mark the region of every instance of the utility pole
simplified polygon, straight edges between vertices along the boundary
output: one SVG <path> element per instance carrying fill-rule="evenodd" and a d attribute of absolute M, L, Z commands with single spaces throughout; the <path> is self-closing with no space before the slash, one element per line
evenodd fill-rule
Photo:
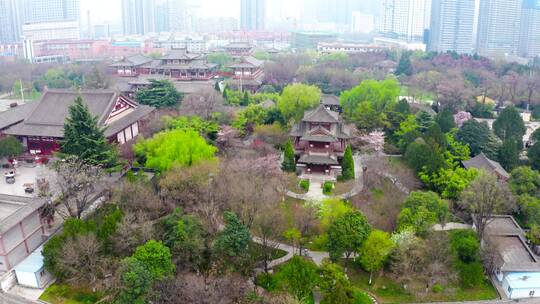
<path fill-rule="evenodd" d="M 25 103 L 24 94 L 24 90 L 23 86 L 22 79 L 18 80 L 20 81 L 20 91 L 23 105 Z"/>

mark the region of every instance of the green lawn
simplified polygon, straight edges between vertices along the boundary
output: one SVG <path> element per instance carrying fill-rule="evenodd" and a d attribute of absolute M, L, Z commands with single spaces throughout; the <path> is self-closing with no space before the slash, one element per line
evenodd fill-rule
<path fill-rule="evenodd" d="M 105 294 L 99 293 L 94 293 L 89 290 L 85 288 L 78 288 L 64 284 L 60 284 L 54 283 L 46 289 L 39 299 L 46 302 L 53 304 L 93 304 L 98 302 Z"/>
<path fill-rule="evenodd" d="M 444 288 L 453 290 L 453 292 L 447 292 L 443 291 L 438 293 L 430 292 L 424 296 L 418 297 L 405 290 L 401 285 L 385 275 L 380 277 L 374 274 L 372 285 L 369 285 L 369 274 L 353 266 L 348 271 L 349 277 L 354 287 L 371 292 L 381 303 L 390 304 L 425 302 L 448 301 L 468 301 L 496 299 L 499 296 L 494 288 L 488 280 L 480 287 L 473 289 L 463 289 L 458 286 L 443 286 Z"/>

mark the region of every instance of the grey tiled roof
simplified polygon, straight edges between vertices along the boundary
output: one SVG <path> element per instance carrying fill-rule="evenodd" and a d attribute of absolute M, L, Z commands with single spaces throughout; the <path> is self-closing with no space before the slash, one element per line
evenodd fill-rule
<path fill-rule="evenodd" d="M 168 53 L 164 56 L 159 59 L 166 60 L 193 60 L 198 58 L 201 57 L 201 54 L 195 53 L 190 53 L 185 49 L 173 49 Z"/>
<path fill-rule="evenodd" d="M 305 113 L 304 117 L 302 121 L 309 122 L 333 123 L 339 123 L 339 113 L 326 109 L 322 104 L 315 109 L 311 111 Z"/>
<path fill-rule="evenodd" d="M 489 172 L 495 172 L 501 176 L 508 178 L 510 175 L 499 163 L 488 158 L 484 153 L 480 153 L 480 154 L 469 160 L 462 162 L 465 168 L 474 168 L 487 170 Z"/>
<path fill-rule="evenodd" d="M 255 58 L 256 57 L 249 56 L 245 56 L 247 57 L 243 57 L 237 62 L 233 63 L 228 66 L 231 68 L 257 68 L 262 66 L 264 62 Z"/>
<path fill-rule="evenodd" d="M 339 106 L 340 104 L 340 98 L 334 95 L 324 94 L 321 98 L 321 103 L 325 105 L 335 105 Z"/>
<path fill-rule="evenodd" d="M 155 110 L 153 107 L 145 105 L 140 105 L 131 112 L 131 113 L 113 122 L 108 125 L 104 132 L 106 137 L 110 137 L 116 134 L 129 126 L 135 122 L 147 116 Z"/>
<path fill-rule="evenodd" d="M 0 130 L 4 129 L 18 123 L 22 121 L 27 117 L 37 104 L 36 102 L 30 102 L 25 104 L 16 106 L 16 107 L 8 109 L 7 111 L 0 112 Z"/>
<path fill-rule="evenodd" d="M 124 58 L 123 60 L 116 62 L 111 65 L 112 67 L 123 66 L 140 66 L 148 63 L 152 61 L 152 59 L 143 55 L 139 54 L 137 54 L 132 56 Z"/>
<path fill-rule="evenodd" d="M 9 128 L 4 132 L 7 134 L 16 135 L 50 137 L 63 138 L 64 129 L 64 123 L 69 114 L 69 108 L 74 102 L 77 96 L 81 96 L 84 102 L 88 107 L 91 114 L 98 118 L 99 125 L 103 126 L 117 100 L 119 95 L 113 90 L 98 90 L 75 92 L 77 91 L 59 90 L 51 90 L 45 92 L 41 99 L 23 121 Z M 118 120 L 112 123 L 106 133 L 109 134 L 116 129 L 116 126 L 123 125 L 128 126 L 127 120 L 134 119 L 131 123 L 136 121 L 135 117 L 140 114 L 148 111 L 147 107 L 137 105 L 133 112 Z"/>

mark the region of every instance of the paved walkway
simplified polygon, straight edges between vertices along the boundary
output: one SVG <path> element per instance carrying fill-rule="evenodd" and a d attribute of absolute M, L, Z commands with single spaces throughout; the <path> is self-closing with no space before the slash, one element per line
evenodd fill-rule
<path fill-rule="evenodd" d="M 304 194 L 299 194 L 289 191 L 286 194 L 287 196 L 298 199 L 308 201 L 319 202 L 323 200 L 333 196 L 328 196 L 322 193 L 322 185 L 324 182 L 324 177 L 319 177 L 315 175 L 311 175 L 309 178 L 310 182 L 310 186 L 308 192 Z M 362 162 L 363 155 L 355 155 L 353 156 L 355 168 L 355 176 L 356 182 L 352 189 L 349 192 L 335 196 L 344 199 L 348 199 L 360 193 L 363 189 L 364 185 L 362 165 L 363 161 Z"/>
<path fill-rule="evenodd" d="M 460 223 L 451 222 L 443 225 L 439 224 L 436 224 L 431 228 L 435 231 L 446 231 L 464 229 L 472 229 L 472 225 Z"/>

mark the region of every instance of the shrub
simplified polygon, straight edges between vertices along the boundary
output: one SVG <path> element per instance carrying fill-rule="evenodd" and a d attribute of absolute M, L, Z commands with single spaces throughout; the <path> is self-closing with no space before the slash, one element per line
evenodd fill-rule
<path fill-rule="evenodd" d="M 484 272 L 483 265 L 479 262 L 468 263 L 458 262 L 456 266 L 460 279 L 460 283 L 463 288 L 473 288 L 479 286 L 484 280 Z"/>
<path fill-rule="evenodd" d="M 353 303 L 356 304 L 372 304 L 373 302 L 373 301 L 369 295 L 365 292 L 357 289 L 353 292 L 354 299 Z"/>
<path fill-rule="evenodd" d="M 454 254 L 455 258 L 464 263 L 473 263 L 479 261 L 480 244 L 473 230 L 457 230 L 452 232 L 450 236 L 452 253 Z"/>
<path fill-rule="evenodd" d="M 326 181 L 323 185 L 323 192 L 326 196 L 327 195 L 331 194 L 334 187 L 334 184 L 332 182 L 328 181 Z"/>
<path fill-rule="evenodd" d="M 262 273 L 256 277 L 256 282 L 255 280 L 256 285 L 261 287 L 268 291 L 273 291 L 277 289 L 277 283 L 278 283 L 272 274 Z"/>
<path fill-rule="evenodd" d="M 444 290 L 443 286 L 437 283 L 432 287 L 432 292 L 437 293 L 439 293 L 443 291 Z"/>
<path fill-rule="evenodd" d="M 308 180 L 305 179 L 300 181 L 300 186 L 303 190 L 308 191 L 309 191 L 310 184 L 309 180 Z"/>

